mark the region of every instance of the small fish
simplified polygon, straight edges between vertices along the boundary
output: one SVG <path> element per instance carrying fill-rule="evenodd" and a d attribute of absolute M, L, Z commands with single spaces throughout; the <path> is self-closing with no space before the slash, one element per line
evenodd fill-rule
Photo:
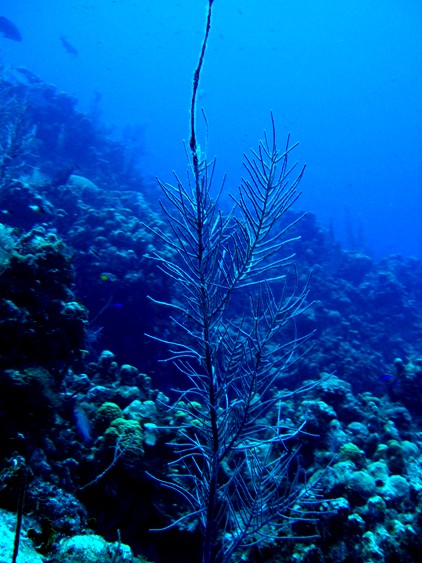
<path fill-rule="evenodd" d="M 47 211 L 40 205 L 39 205 L 33 204 L 35 205 L 30 205 L 28 206 L 30 210 L 39 215 L 43 215 L 47 213 Z"/>
<path fill-rule="evenodd" d="M 94 248 L 96 247 L 90 247 L 89 249 L 89 253 L 93 255 L 99 259 L 102 260 L 100 253 Z"/>
<path fill-rule="evenodd" d="M 65 36 L 61 35 L 60 38 L 62 45 L 67 52 L 71 55 L 75 57 L 78 57 L 79 53 L 77 49 L 73 46 Z"/>
<path fill-rule="evenodd" d="M 386 382 L 387 383 L 391 382 L 395 380 L 394 376 L 391 374 L 385 374 L 379 377 L 380 381 Z"/>
<path fill-rule="evenodd" d="M 114 282 L 118 279 L 117 278 L 114 274 L 110 273 L 102 272 L 104 273 L 100 274 L 100 280 L 104 282 Z"/>
<path fill-rule="evenodd" d="M 90 446 L 93 442 L 92 433 L 92 427 L 88 417 L 84 409 L 77 403 L 75 403 L 73 409 L 73 416 L 76 429 L 79 436 L 86 446 Z"/>
<path fill-rule="evenodd" d="M 4 16 L 0 16 L 0 32 L 5 37 L 12 40 L 18 41 L 18 42 L 22 41 L 22 36 L 19 30 L 16 25 Z"/>

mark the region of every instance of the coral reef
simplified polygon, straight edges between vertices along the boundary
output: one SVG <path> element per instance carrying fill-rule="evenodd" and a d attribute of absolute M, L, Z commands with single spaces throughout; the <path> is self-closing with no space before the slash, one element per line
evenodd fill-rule
<path fill-rule="evenodd" d="M 85 331 L 87 324 L 87 310 L 77 301 L 72 289 L 74 274 L 72 263 L 72 253 L 58 236 L 39 225 L 27 233 L 13 238 L 13 247 L 9 247 L 7 261 L 3 256 L 3 264 L 0 279 L 0 367 L 4 368 L 33 365 L 56 366 L 68 363 L 79 356 L 85 342 Z"/>
<path fill-rule="evenodd" d="M 151 472 L 163 480 L 182 469 L 175 461 L 174 442 L 182 439 L 179 428 L 188 421 L 191 428 L 202 407 L 198 402 L 176 401 L 173 387 L 180 387 L 179 373 L 161 360 L 167 358 L 163 345 L 144 336 L 146 332 L 169 342 L 178 334 L 182 316 L 170 320 L 147 297 L 149 293 L 177 303 L 180 295 L 149 258 L 157 251 L 172 253 L 144 225 L 165 228 L 149 186 L 135 167 L 125 165 L 128 156 L 123 145 L 108 140 L 105 131 L 75 110 L 75 101 L 23 70 L 2 70 L 1 96 L 26 97 L 25 111 L 14 117 L 21 126 L 21 150 L 14 161 L 4 161 L 0 181 L 0 437 L 0 548 L 5 561 L 11 560 L 15 512 L 21 495 L 24 499 L 20 560 L 70 561 L 69 550 L 92 542 L 85 552 L 96 546 L 108 557 L 147 558 L 154 562 L 197 563 L 200 546 L 198 531 L 185 523 L 159 534 L 149 530 L 163 528 L 186 514 L 187 506 L 150 477 Z M 420 434 L 422 385 L 422 261 L 394 255 L 377 262 L 357 249 L 343 250 L 309 213 L 300 223 L 300 239 L 295 244 L 299 284 L 313 271 L 309 306 L 297 322 L 298 335 L 316 330 L 315 346 L 291 365 L 276 384 L 289 391 L 315 378 L 320 383 L 304 395 L 294 395 L 280 404 L 280 418 L 289 426 L 305 425 L 299 455 L 301 469 L 317 475 L 324 508 L 313 523 L 297 523 L 291 534 L 314 537 L 305 541 L 290 540 L 245 550 L 242 560 L 265 561 L 388 563 L 417 561 L 422 547 L 422 443 Z M 2 128 L 15 107 L 10 104 L 0 117 Z"/>

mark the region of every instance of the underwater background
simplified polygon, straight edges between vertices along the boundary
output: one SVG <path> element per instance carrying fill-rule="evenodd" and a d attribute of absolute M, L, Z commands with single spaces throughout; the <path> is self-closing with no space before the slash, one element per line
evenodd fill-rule
<path fill-rule="evenodd" d="M 169 218 L 158 203 L 165 198 L 157 180 L 175 183 L 174 171 L 185 182 L 193 76 L 204 35 L 207 0 L 2 1 L 0 12 L 0 563 L 200 563 L 203 537 L 186 501 L 162 482 L 177 481 L 186 469 L 174 449 L 207 418 L 204 402 L 182 393 L 188 384 L 185 372 L 168 360 L 170 343 L 186 345 L 192 320 L 182 307 L 172 315 L 160 303 L 187 304 L 179 276 L 170 277 L 159 267 L 184 258 L 169 243 Z M 280 397 L 276 424 L 293 430 L 277 454 L 292 456 L 280 481 L 282 491 L 300 491 L 313 482 L 299 518 L 292 503 L 268 522 L 263 540 L 239 549 L 229 561 L 321 563 L 410 563 L 418 561 L 422 546 L 422 225 L 419 217 L 422 206 L 422 6 L 415 0 L 334 1 L 214 0 L 212 23 L 198 93 L 197 126 L 199 144 L 209 160 L 216 156 L 215 188 L 226 178 L 220 202 L 224 218 L 244 173 L 245 156 L 271 128 L 272 111 L 280 148 L 288 134 L 300 143 L 291 153 L 290 162 L 306 163 L 299 200 L 282 216 L 280 226 L 292 240 L 276 254 L 288 276 L 273 292 L 283 305 L 299 299 L 300 309 L 267 346 L 268 361 L 282 367 L 268 393 Z M 257 296 L 245 286 L 229 311 L 247 333 L 251 328 L 249 301 Z M 217 536 L 219 546 L 236 534 L 235 525 L 229 523 Z M 275 424 L 273 411 L 258 420 L 265 429 Z M 235 412 L 239 402 L 227 393 L 228 411 Z M 220 466 L 223 485 L 234 465 Z M 253 489 L 252 479 L 244 484 L 244 497 Z M 240 523 L 243 512 L 238 506 L 232 511 Z M 237 322 L 222 331 L 228 339 Z"/>
<path fill-rule="evenodd" d="M 308 164 L 299 207 L 316 213 L 323 225 L 332 223 L 337 237 L 350 245 L 350 230 L 358 232 L 368 252 L 378 257 L 393 253 L 421 256 L 420 239 L 422 123 L 422 54 L 421 43 L 422 9 L 418 0 L 335 1 L 226 0 L 217 5 L 200 90 L 199 105 L 204 108 L 209 125 L 208 155 L 218 157 L 218 175 L 228 174 L 227 192 L 236 188 L 242 173 L 242 156 L 269 125 L 269 112 L 273 110 L 280 135 L 290 132 L 294 141 L 301 141 L 296 157 Z M 45 80 L 78 99 L 78 107 L 85 112 L 95 105 L 103 123 L 115 129 L 114 136 L 129 139 L 143 150 L 140 164 L 144 175 L 169 180 L 173 170 L 185 171 L 186 165 L 182 140 L 187 138 L 191 81 L 203 31 L 205 6 L 198 0 L 161 0 L 156 2 L 128 0 L 102 1 L 2 0 L 2 14 L 19 26 L 23 41 L 1 41 L 1 63 L 25 66 Z M 63 36 L 76 51 L 68 53 L 59 39 Z"/>

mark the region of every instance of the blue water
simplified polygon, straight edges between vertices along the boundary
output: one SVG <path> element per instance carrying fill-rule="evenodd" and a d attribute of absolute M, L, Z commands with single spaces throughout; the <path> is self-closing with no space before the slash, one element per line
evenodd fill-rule
<path fill-rule="evenodd" d="M 269 127 L 269 111 L 273 110 L 281 144 L 289 131 L 300 144 L 295 156 L 308 164 L 299 207 L 316 213 L 322 224 L 333 225 L 336 236 L 348 245 L 351 231 L 363 234 L 365 248 L 377 257 L 393 253 L 422 256 L 422 6 L 418 0 L 215 0 L 211 33 L 200 88 L 200 106 L 204 107 L 209 125 L 208 156 L 217 156 L 219 174 L 228 173 L 227 191 L 234 191 L 242 173 L 241 155 L 261 137 L 263 129 Z M 186 165 L 182 140 L 188 137 L 190 90 L 204 27 L 207 0 L 2 0 L 0 14 L 14 22 L 23 36 L 22 43 L 0 37 L 0 63 L 25 66 L 46 81 L 79 98 L 81 111 L 91 111 L 94 100 L 100 98 L 101 119 L 113 129 L 113 135 L 130 134 L 142 148 L 141 166 L 144 176 L 170 181 L 173 169 L 183 175 Z M 63 36 L 78 53 L 67 52 L 59 37 Z"/>

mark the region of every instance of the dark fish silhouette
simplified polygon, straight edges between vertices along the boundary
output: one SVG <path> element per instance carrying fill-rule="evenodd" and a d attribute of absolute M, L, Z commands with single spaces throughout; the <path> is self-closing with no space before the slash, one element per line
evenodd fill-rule
<path fill-rule="evenodd" d="M 61 35 L 60 40 L 65 50 L 71 55 L 77 57 L 79 54 L 78 50 L 71 44 L 65 36 Z"/>
<path fill-rule="evenodd" d="M 0 32 L 5 37 L 12 40 L 18 41 L 22 41 L 22 36 L 19 30 L 16 25 L 4 16 L 0 16 Z"/>

